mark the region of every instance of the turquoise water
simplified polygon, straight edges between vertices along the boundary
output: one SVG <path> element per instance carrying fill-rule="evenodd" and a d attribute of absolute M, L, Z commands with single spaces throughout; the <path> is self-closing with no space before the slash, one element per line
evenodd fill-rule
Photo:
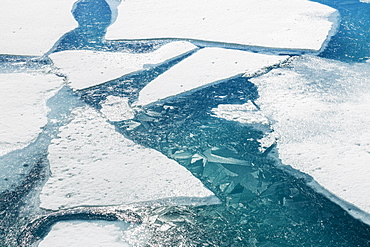
<path fill-rule="evenodd" d="M 220 104 L 240 104 L 258 99 L 258 88 L 246 78 L 240 77 L 201 90 L 146 109 L 136 114 L 133 120 L 112 123 L 121 134 L 142 145 L 155 149 L 176 160 L 198 178 L 222 200 L 220 205 L 195 207 L 189 206 L 176 206 L 144 209 L 148 215 L 159 216 L 148 246 L 351 246 L 370 246 L 370 227 L 349 215 L 346 211 L 306 185 L 312 179 L 305 175 L 293 176 L 291 172 L 280 169 L 275 159 L 267 154 L 274 151 L 273 147 L 262 154 L 257 141 L 265 133 L 250 126 L 215 118 L 209 112 Z M 54 223 L 64 220 L 79 219 L 92 219 L 117 220 L 117 215 L 105 215 L 102 211 L 87 209 L 65 215 L 56 213 L 47 217 L 40 216 L 49 214 L 30 202 L 35 195 L 34 190 L 44 182 L 48 175 L 47 147 L 59 127 L 66 124 L 71 110 L 85 104 L 100 110 L 100 103 L 111 95 L 128 97 L 132 103 L 142 87 L 187 56 L 184 56 L 160 66 L 131 76 L 126 76 L 102 85 L 75 93 L 66 87 L 47 102 L 50 108 L 49 119 L 58 119 L 57 123 L 50 121 L 38 139 L 28 147 L 0 158 L 1 164 L 24 163 L 24 177 L 18 185 L 0 195 L 0 242 L 0 246 L 27 246 L 46 235 Z M 75 49 L 107 50 L 111 51 L 124 50 L 135 52 L 144 52 L 158 47 L 158 42 L 106 42 L 103 38 L 111 17 L 111 10 L 104 0 L 83 0 L 78 2 L 73 13 L 80 26 L 62 37 L 50 52 Z M 370 5 L 354 1 L 319 1 L 339 10 L 343 20 L 337 33 L 320 56 L 347 62 L 363 62 L 370 57 L 369 26 Z M 210 161 L 206 158 L 209 153 L 226 158 L 232 158 L 245 161 L 244 165 Z M 18 62 L 5 57 L 0 65 L 3 70 L 19 69 Z M 164 232 L 157 229 L 165 223 L 175 226 Z M 193 162 L 191 156 L 200 153 L 204 158 Z M 140 127 L 131 130 L 132 121 L 141 123 Z M 187 157 L 176 156 L 176 153 L 187 153 Z"/>

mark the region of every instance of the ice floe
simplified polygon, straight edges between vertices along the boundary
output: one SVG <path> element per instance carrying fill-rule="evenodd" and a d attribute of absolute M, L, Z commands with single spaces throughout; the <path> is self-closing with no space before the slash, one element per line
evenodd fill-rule
<path fill-rule="evenodd" d="M 61 73 L 67 76 L 71 87 L 78 90 L 94 86 L 120 77 L 131 73 L 139 71 L 164 62 L 196 49 L 198 48 L 191 43 L 178 41 L 166 44 L 154 51 L 146 53 L 112 52 L 95 51 L 85 50 L 72 50 L 59 52 L 51 54 L 50 57 L 56 67 L 60 69 Z"/>
<path fill-rule="evenodd" d="M 123 232 L 128 228 L 129 224 L 123 222 L 89 221 L 68 221 L 64 222 L 59 222 L 53 226 L 49 234 L 40 242 L 39 247 L 63 247 L 68 246 L 73 247 L 90 246 L 123 247 L 130 246 L 123 238 Z"/>
<path fill-rule="evenodd" d="M 67 125 L 62 127 L 57 139 L 53 140 L 49 148 L 49 153 L 48 157 L 50 162 L 51 176 L 43 188 L 40 197 L 41 207 L 53 210 L 86 205 L 93 206 L 116 205 L 154 201 L 163 201 L 176 204 L 211 204 L 219 202 L 212 192 L 205 188 L 201 182 L 182 166 L 155 150 L 143 147 L 124 137 L 115 131 L 115 127 L 107 123 L 105 118 L 101 117 L 95 110 L 86 107 L 76 108 L 73 114 L 74 119 Z"/>
<path fill-rule="evenodd" d="M 147 0 L 131 0 L 122 2 L 118 9 L 118 19 L 107 29 L 106 40 L 156 39 L 166 38 L 187 39 L 262 47 L 289 49 L 310 50 L 318 51 L 330 36 L 334 34 L 338 20 L 338 15 L 335 9 L 318 3 L 304 0 L 264 0 L 260 1 L 248 0 L 233 0 L 229 1 L 217 0 L 192 0 L 184 1 L 162 0 L 155 1 Z"/>
<path fill-rule="evenodd" d="M 0 11 L 0 54 L 22 55 L 35 56 L 41 56 L 51 49 L 62 35 L 78 26 L 71 12 L 73 5 L 77 0 L 19 0 L 15 1 L 11 0 L 2 0 Z"/>
<path fill-rule="evenodd" d="M 0 95 L 1 93 L 0 108 L 1 115 L 0 122 L 0 156 L 1 156 L 14 150 L 23 148 L 35 140 L 42 130 L 41 128 L 47 124 L 47 111 L 46 101 L 60 88 L 63 83 L 63 78 L 50 74 L 38 72 L 32 73 L 10 73 L 0 74 Z"/>
<path fill-rule="evenodd" d="M 140 91 L 138 101 L 134 104 L 139 105 L 146 105 L 173 96 L 209 85 L 227 79 L 245 74 L 245 76 L 251 76 L 262 71 L 266 68 L 280 63 L 288 58 L 287 56 L 268 55 L 237 50 L 217 48 L 205 48 L 198 51 L 194 54 L 175 65 L 169 70 L 162 74 L 152 81 Z"/>
<path fill-rule="evenodd" d="M 368 192 L 370 185 L 370 113 L 369 109 L 370 101 L 370 64 L 348 64 L 315 57 L 304 57 L 293 60 L 289 68 L 276 69 L 261 77 L 252 79 L 253 83 L 257 84 L 260 97 L 257 102 L 265 115 L 274 121 L 271 127 L 279 134 L 278 145 L 279 156 L 283 163 L 310 175 L 321 185 L 336 196 L 356 206 L 365 212 L 370 213 L 370 196 Z"/>

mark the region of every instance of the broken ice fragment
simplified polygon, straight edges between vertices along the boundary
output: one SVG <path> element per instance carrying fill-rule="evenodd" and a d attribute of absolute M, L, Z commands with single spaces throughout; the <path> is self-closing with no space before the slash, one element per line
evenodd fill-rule
<path fill-rule="evenodd" d="M 134 118 L 135 114 L 135 112 L 130 106 L 128 102 L 128 98 L 123 97 L 111 96 L 111 95 L 107 97 L 107 99 L 101 104 L 102 108 L 101 111 L 105 116 L 107 118 L 111 121 L 119 121 L 128 120 Z"/>
<path fill-rule="evenodd" d="M 79 206 L 92 206 L 119 205 L 155 201 L 161 200 L 171 204 L 211 204 L 218 203 L 218 199 L 204 185 L 182 166 L 157 151 L 136 144 L 115 131 L 114 126 L 108 124 L 94 109 L 84 107 L 74 110 L 74 119 L 66 126 L 61 128 L 58 138 L 53 140 L 49 148 L 49 155 L 51 175 L 41 192 L 40 199 L 42 208 L 54 210 Z"/>
<path fill-rule="evenodd" d="M 269 125 L 269 121 L 259 109 L 250 101 L 246 103 L 241 105 L 233 104 L 222 104 L 218 105 L 218 107 L 211 110 L 215 115 L 216 117 L 225 119 L 231 121 L 236 121 L 241 123 L 250 124 L 258 124 Z"/>
<path fill-rule="evenodd" d="M 57 68 L 67 77 L 71 87 L 78 90 L 91 87 L 97 85 L 116 79 L 125 75 L 145 69 L 146 66 L 151 65 L 156 65 L 177 57 L 198 48 L 195 46 L 188 42 L 181 42 L 179 41 L 166 44 L 154 51 L 146 53 L 113 52 L 94 51 L 84 50 L 76 50 L 64 51 L 51 54 L 50 57 Z"/>
<path fill-rule="evenodd" d="M 146 105 L 173 96 L 209 85 L 227 79 L 245 74 L 251 75 L 260 71 L 267 67 L 278 64 L 287 59 L 289 56 L 280 56 L 261 54 L 243 51 L 218 48 L 205 48 L 200 50 L 193 55 L 185 59 L 152 81 L 140 91 L 138 101 L 134 104 L 139 105 Z"/>
<path fill-rule="evenodd" d="M 41 56 L 51 49 L 60 37 L 67 32 L 77 27 L 77 23 L 72 15 L 72 8 L 76 0 L 19 0 L 15 1 L 11 0 L 2 0 L 0 10 L 0 54 L 22 55 L 37 56 Z"/>
<path fill-rule="evenodd" d="M 47 112 L 46 101 L 60 88 L 63 83 L 63 79 L 52 74 L 46 74 L 39 71 L 34 73 L 18 73 L 0 74 L 0 93 L 1 97 L 0 104 L 0 110 L 1 114 L 0 123 L 0 156 L 1 156 L 14 150 L 22 148 L 34 141 L 42 130 L 40 129 L 47 124 Z"/>
<path fill-rule="evenodd" d="M 289 49 L 310 50 L 318 51 L 334 31 L 338 21 L 338 15 L 335 9 L 318 3 L 304 0 L 264 0 L 260 1 L 248 0 L 235 0 L 231 1 L 217 0 L 191 0 L 185 1 L 163 0 L 154 1 L 148 0 L 131 0 L 122 2 L 118 9 L 118 17 L 115 23 L 108 28 L 106 36 L 107 40 L 148 39 L 173 38 L 178 39 L 188 39 L 253 46 Z"/>

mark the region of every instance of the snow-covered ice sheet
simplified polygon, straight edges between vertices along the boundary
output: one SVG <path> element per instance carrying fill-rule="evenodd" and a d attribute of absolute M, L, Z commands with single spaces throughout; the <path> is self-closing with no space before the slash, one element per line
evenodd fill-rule
<path fill-rule="evenodd" d="M 370 213 L 370 195 L 367 190 L 370 186 L 370 107 L 370 64 L 348 64 L 315 57 L 303 57 L 293 60 L 289 68 L 276 69 L 261 77 L 252 79 L 253 83 L 257 84 L 260 97 L 257 102 L 265 115 L 273 121 L 272 127 L 279 136 L 278 145 L 279 156 L 283 163 L 310 175 L 323 187 L 338 197 L 356 206 L 365 212 Z"/>
<path fill-rule="evenodd" d="M 53 74 L 49 74 L 40 72 L 32 73 L 10 73 L 0 74 L 0 111 L 1 115 L 0 122 L 0 156 L 4 155 L 14 150 L 23 148 L 35 140 L 41 131 L 41 128 L 47 124 L 47 110 L 46 101 L 60 88 L 63 83 L 63 78 L 57 76 Z"/>
<path fill-rule="evenodd" d="M 78 26 L 71 12 L 74 4 L 77 0 L 2 0 L 0 10 L 0 54 L 37 56 L 41 56 L 51 49 L 62 35 Z"/>
<path fill-rule="evenodd" d="M 308 50 L 318 51 L 336 28 L 338 15 L 335 9 L 318 3 L 304 0 L 231 0 L 227 1 L 221 0 L 190 0 L 186 1 L 162 0 L 153 1 L 149 0 L 130 0 L 122 2 L 118 9 L 118 18 L 107 30 L 106 39 L 111 40 L 171 38 L 200 40 L 205 41 L 274 48 Z"/>
<path fill-rule="evenodd" d="M 117 133 L 114 127 L 106 122 L 105 118 L 91 108 L 83 107 L 75 110 L 73 114 L 74 118 L 68 125 L 62 127 L 57 139 L 53 140 L 49 148 L 49 153 L 48 157 L 50 162 L 51 176 L 43 188 L 40 196 L 41 207 L 54 210 L 79 206 L 90 206 L 119 205 L 160 200 L 166 200 L 171 203 L 188 204 L 211 204 L 219 202 L 212 192 L 205 188 L 202 183 L 183 167 L 159 152 L 139 145 Z"/>
<path fill-rule="evenodd" d="M 78 90 L 98 85 L 111 80 L 116 79 L 122 76 L 148 68 L 179 56 L 198 48 L 191 43 L 178 41 L 166 44 L 154 51 L 145 53 L 113 52 L 94 51 L 84 50 L 70 50 L 51 54 L 50 56 L 55 66 L 59 68 L 62 73 L 68 77 L 71 87 Z"/>
<path fill-rule="evenodd" d="M 65 222 L 59 222 L 53 226 L 49 234 L 40 242 L 39 247 L 81 247 L 85 246 L 114 247 L 128 247 L 129 245 L 123 238 L 123 232 L 128 228 L 129 224 L 122 222 L 91 221 L 67 221 Z"/>
<path fill-rule="evenodd" d="M 138 101 L 134 104 L 139 105 L 145 105 L 192 90 L 214 83 L 240 75 L 251 76 L 262 71 L 266 68 L 280 63 L 289 57 L 283 56 L 269 55 L 229 49 L 217 48 L 203 48 L 174 66 L 170 69 L 152 81 L 140 91 Z"/>

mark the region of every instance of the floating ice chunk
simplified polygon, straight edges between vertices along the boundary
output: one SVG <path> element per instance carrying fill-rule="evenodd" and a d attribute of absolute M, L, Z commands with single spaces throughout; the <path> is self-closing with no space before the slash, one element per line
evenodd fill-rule
<path fill-rule="evenodd" d="M 248 124 L 258 124 L 269 125 L 269 121 L 259 109 L 250 101 L 246 103 L 241 105 L 233 104 L 222 104 L 218 105 L 218 107 L 211 110 L 215 115 L 216 117 L 225 119 L 231 121 L 237 121 L 241 123 Z"/>
<path fill-rule="evenodd" d="M 135 114 L 135 112 L 130 106 L 128 102 L 128 98 L 124 97 L 110 96 L 108 96 L 106 100 L 101 104 L 102 108 L 101 111 L 105 116 L 107 118 L 111 121 L 119 121 L 128 120 L 134 118 Z"/>
<path fill-rule="evenodd" d="M 35 56 L 40 56 L 44 54 L 53 47 L 53 46 L 62 35 L 78 26 L 71 12 L 73 5 L 76 0 L 19 0 L 15 1 L 11 0 L 2 0 L 0 11 L 0 54 L 24 55 Z"/>
<path fill-rule="evenodd" d="M 47 112 L 46 101 L 60 88 L 63 83 L 63 79 L 52 74 L 47 74 L 39 72 L 33 73 L 18 73 L 0 74 L 0 92 L 1 96 L 0 105 L 0 111 L 1 115 L 0 122 L 0 156 L 17 149 L 23 148 L 35 140 L 41 131 L 41 129 L 47 122 Z"/>
<path fill-rule="evenodd" d="M 301 57 L 292 62 L 291 69 L 286 68 L 273 70 L 267 74 L 251 80 L 258 86 L 260 97 L 257 102 L 264 113 L 271 119 L 275 120 L 272 127 L 279 135 L 278 144 L 279 156 L 283 163 L 310 175 L 322 186 L 338 197 L 356 206 L 365 212 L 370 213 L 370 195 L 367 190 L 370 186 L 370 116 L 369 112 L 370 98 L 370 87 L 368 79 L 370 75 L 370 64 L 349 64 L 312 57 Z"/>
<path fill-rule="evenodd" d="M 134 103 L 137 105 L 145 105 L 192 90 L 203 87 L 212 83 L 220 82 L 220 81 L 244 74 L 250 76 L 256 73 L 263 71 L 264 68 L 275 65 L 287 59 L 287 56 L 280 56 L 261 54 L 244 51 L 218 48 L 204 48 L 174 66 L 169 70 L 159 76 L 142 89 L 139 95 L 138 102 Z"/>
<path fill-rule="evenodd" d="M 95 111 L 87 107 L 74 110 L 74 119 L 66 126 L 62 128 L 57 139 L 53 140 L 49 148 L 49 156 L 51 176 L 42 190 L 40 197 L 42 208 L 54 210 L 85 205 L 91 206 L 118 205 L 159 200 L 164 200 L 170 203 L 191 204 L 208 204 L 217 203 L 218 199 L 197 179 L 182 166 L 155 150 L 143 147 L 122 136 Z"/>
<path fill-rule="evenodd" d="M 180 41 L 167 44 L 152 52 L 146 53 L 139 53 L 135 54 L 127 52 L 106 52 L 83 50 L 73 50 L 60 52 L 51 54 L 50 57 L 53 61 L 55 66 L 60 68 L 61 72 L 66 75 L 71 83 L 71 87 L 78 90 L 94 86 L 120 77 L 125 75 L 145 69 L 147 66 L 159 64 L 196 49 L 196 46 L 188 42 L 182 42 Z"/>
<path fill-rule="evenodd" d="M 361 2 L 366 3 L 370 3 L 370 0 L 358 0 Z"/>
<path fill-rule="evenodd" d="M 311 50 L 318 51 L 326 40 L 335 31 L 338 20 L 338 15 L 335 9 L 318 3 L 304 0 L 264 0 L 260 1 L 248 0 L 233 0 L 229 1 L 219 0 L 192 0 L 184 1 L 162 0 L 155 1 L 147 0 L 132 0 L 123 2 L 118 8 L 118 17 L 115 23 L 108 28 L 106 36 L 107 40 L 132 39 L 148 39 L 165 38 L 188 39 L 244 45 L 253 46 L 289 49 Z"/>
<path fill-rule="evenodd" d="M 130 245 L 122 238 L 125 230 L 128 228 L 129 224 L 122 222 L 91 221 L 68 221 L 64 222 L 59 222 L 54 225 L 48 235 L 40 242 L 39 247 L 63 247 L 67 246 L 71 247 L 92 246 L 127 247 Z"/>

